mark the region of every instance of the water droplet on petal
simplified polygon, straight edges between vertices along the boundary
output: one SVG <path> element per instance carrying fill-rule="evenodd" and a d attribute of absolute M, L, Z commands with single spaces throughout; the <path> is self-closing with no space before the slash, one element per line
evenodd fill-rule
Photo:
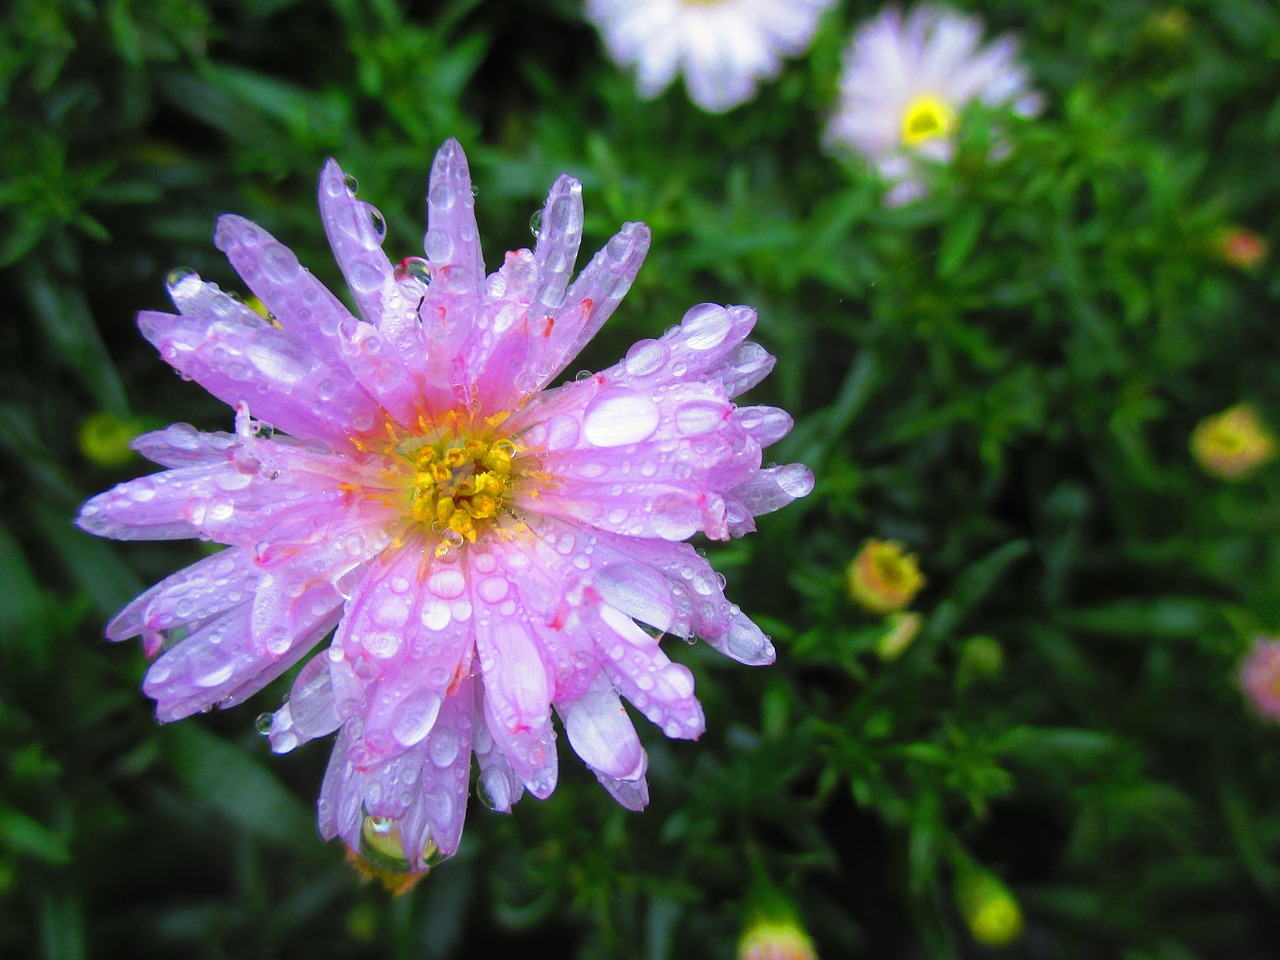
<path fill-rule="evenodd" d="M 384 217 L 376 208 L 370 207 L 369 214 L 375 233 L 380 240 L 384 238 L 386 234 L 386 223 Z"/>
<path fill-rule="evenodd" d="M 732 329 L 732 319 L 725 308 L 716 304 L 701 304 L 690 309 L 683 319 L 680 327 L 687 345 L 693 350 L 706 350 L 714 348 L 723 342 Z"/>
<path fill-rule="evenodd" d="M 543 211 L 539 210 L 530 217 L 529 226 L 531 233 L 535 238 L 539 238 L 543 219 Z"/>
<path fill-rule="evenodd" d="M 357 193 L 359 187 L 358 180 L 352 175 L 348 174 L 344 176 L 344 184 L 351 194 L 354 195 Z"/>
<path fill-rule="evenodd" d="M 193 278 L 198 279 L 198 273 L 189 267 L 179 266 L 171 270 L 167 276 L 166 281 L 166 286 L 168 290 L 172 291 L 185 280 L 189 278 Z"/>
<path fill-rule="evenodd" d="M 433 270 L 430 261 L 422 257 L 406 257 L 395 266 L 393 273 L 396 282 L 403 282 L 409 280 L 416 280 L 424 286 L 429 286 L 433 278 Z"/>
<path fill-rule="evenodd" d="M 658 408 L 651 398 L 625 386 L 615 385 L 600 392 L 588 405 L 583 420 L 583 433 L 589 442 L 602 447 L 617 447 L 640 442 L 650 437 L 658 427 L 660 417 Z"/>
<path fill-rule="evenodd" d="M 273 714 L 268 712 L 258 715 L 255 721 L 255 728 L 259 734 L 265 736 L 270 733 L 273 721 Z"/>

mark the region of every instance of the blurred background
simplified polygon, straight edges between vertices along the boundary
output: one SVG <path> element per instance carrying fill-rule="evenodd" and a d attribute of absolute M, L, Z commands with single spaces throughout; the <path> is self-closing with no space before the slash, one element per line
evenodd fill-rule
<path fill-rule="evenodd" d="M 1280 424 L 1280 270 L 1267 248 L 1280 244 L 1280 14 L 1272 0 L 963 3 L 995 35 L 1014 31 L 1044 111 L 1031 122 L 966 114 L 952 165 L 929 170 L 926 198 L 892 209 L 867 164 L 821 151 L 822 129 L 836 105 L 842 49 L 879 5 L 845 0 L 825 12 L 811 46 L 750 102 L 722 116 L 701 112 L 680 84 L 645 102 L 574 0 L 400 4 L 391 0 L 12 0 L 0 34 L 0 791 L 0 955 L 6 958 L 735 957 L 743 930 L 762 915 L 806 931 L 821 957 L 1268 958 L 1280 940 L 1280 733 L 1242 693 L 1237 672 L 1256 638 L 1280 631 L 1280 465 L 1266 462 L 1268 424 Z M 168 308 L 163 279 L 180 264 L 233 289 L 239 282 L 210 242 L 217 214 L 236 211 L 266 226 L 337 291 L 342 287 L 314 207 L 317 171 L 333 155 L 386 217 L 391 258 L 421 254 L 426 176 L 435 148 L 452 135 L 469 153 L 487 262 L 533 241 L 527 222 L 560 172 L 582 180 L 587 219 L 582 262 L 628 219 L 651 224 L 654 247 L 632 293 L 574 368 L 599 369 L 703 301 L 752 304 L 777 369 L 746 401 L 786 406 L 798 426 L 769 456 L 812 466 L 818 487 L 740 542 L 704 545 L 738 601 L 776 640 L 778 665 L 748 670 L 697 644 L 670 651 L 695 672 L 709 727 L 699 743 L 671 742 L 643 723 L 653 803 L 640 815 L 622 811 L 566 751 L 558 791 L 502 817 L 474 804 L 460 853 L 399 898 L 362 881 L 313 825 L 327 744 L 273 758 L 253 722 L 289 689 L 283 680 L 244 706 L 161 727 L 141 691 L 142 651 L 102 640 L 104 621 L 145 586 L 202 555 L 200 543 L 108 543 L 80 533 L 70 521 L 85 497 L 153 469 L 126 448 L 131 435 L 175 421 L 230 430 L 232 411 L 172 373 L 136 331 L 136 311 Z M 867 565 L 921 590 L 867 609 Z M 1250 441 L 1265 454 L 1239 472 L 1212 458 Z M 1251 422 L 1204 427 L 1193 452 L 1196 425 L 1244 403 Z M 1009 154 L 990 160 L 993 126 Z"/>

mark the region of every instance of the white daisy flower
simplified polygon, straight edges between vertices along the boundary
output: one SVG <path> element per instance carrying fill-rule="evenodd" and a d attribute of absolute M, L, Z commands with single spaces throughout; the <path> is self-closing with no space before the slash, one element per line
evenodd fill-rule
<path fill-rule="evenodd" d="M 691 100 L 703 110 L 714 113 L 727 111 L 754 97 L 758 80 L 774 78 L 780 71 L 783 57 L 796 55 L 808 48 L 820 16 L 835 0 L 587 0 L 586 15 L 599 28 L 611 57 L 621 65 L 634 68 L 640 95 L 647 99 L 660 95 L 681 72 Z"/>
<path fill-rule="evenodd" d="M 1017 60 L 1017 41 L 1007 36 L 981 47 L 981 21 L 944 9 L 923 4 L 904 19 L 898 10 L 890 8 L 857 30 L 845 52 L 838 107 L 828 125 L 823 143 L 831 151 L 851 150 L 867 158 L 892 185 L 885 198 L 886 205 L 900 205 L 922 196 L 925 187 L 917 175 L 918 157 L 949 163 L 954 151 L 953 133 L 959 114 L 974 100 L 989 106 L 1010 106 L 1015 113 L 1029 117 L 1040 113 L 1042 98 L 1029 88 L 1028 72 Z"/>

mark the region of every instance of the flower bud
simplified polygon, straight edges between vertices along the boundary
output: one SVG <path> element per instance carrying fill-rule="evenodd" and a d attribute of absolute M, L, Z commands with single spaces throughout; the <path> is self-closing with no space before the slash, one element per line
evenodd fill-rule
<path fill-rule="evenodd" d="M 1205 472 L 1220 479 L 1229 481 L 1239 479 L 1275 456 L 1275 441 L 1258 416 L 1253 407 L 1247 404 L 1239 404 L 1201 421 L 1192 432 L 1190 446 L 1193 457 Z"/>
<path fill-rule="evenodd" d="M 922 615 L 914 612 L 899 612 L 888 616 L 885 621 L 886 629 L 877 640 L 876 653 L 885 662 L 897 659 L 907 648 L 918 633 L 923 621 Z"/>
<path fill-rule="evenodd" d="M 1023 917 L 1019 903 L 1005 884 L 993 873 L 977 866 L 969 866 L 962 870 L 956 884 L 956 898 L 959 909 L 975 940 L 987 946 L 998 947 L 1009 945 L 1019 938 L 1023 931 Z"/>
<path fill-rule="evenodd" d="M 916 556 L 905 552 L 903 545 L 897 542 L 871 539 L 866 542 L 846 571 L 847 589 L 852 600 L 870 612 L 882 615 L 905 609 L 926 582 L 919 569 Z"/>
<path fill-rule="evenodd" d="M 796 922 L 776 919 L 757 921 L 748 926 L 739 944 L 738 960 L 818 960 L 812 943 L 805 931 Z"/>

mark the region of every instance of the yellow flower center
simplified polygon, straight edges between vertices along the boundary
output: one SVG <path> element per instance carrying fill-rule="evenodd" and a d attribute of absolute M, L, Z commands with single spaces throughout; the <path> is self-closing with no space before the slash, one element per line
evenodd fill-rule
<path fill-rule="evenodd" d="M 402 539 L 421 532 L 438 541 L 435 556 L 476 540 L 488 528 L 496 529 L 500 536 L 509 536 L 521 529 L 521 523 L 502 523 L 504 517 L 514 517 L 510 503 L 521 489 L 536 498 L 539 488 L 553 482 L 517 437 L 503 433 L 500 426 L 510 417 L 507 411 L 485 418 L 452 411 L 433 418 L 423 418 L 411 434 L 394 424 L 387 424 L 385 440 L 357 439 L 360 449 L 380 451 L 388 466 L 381 474 L 382 483 L 364 489 L 366 494 L 403 513 L 408 524 Z"/>
<path fill-rule="evenodd" d="M 440 531 L 451 530 L 468 542 L 475 542 L 478 530 L 476 522 L 494 519 L 507 502 L 514 477 L 513 459 L 518 449 L 510 438 L 491 439 L 471 436 L 452 438 L 421 446 L 411 454 L 414 462 L 414 482 L 411 507 L 413 519 Z"/>
<path fill-rule="evenodd" d="M 952 128 L 955 117 L 954 110 L 942 100 L 932 95 L 923 95 L 912 100 L 903 115 L 902 126 L 902 135 L 903 143 L 909 146 L 914 146 L 928 139 L 945 136 Z"/>

